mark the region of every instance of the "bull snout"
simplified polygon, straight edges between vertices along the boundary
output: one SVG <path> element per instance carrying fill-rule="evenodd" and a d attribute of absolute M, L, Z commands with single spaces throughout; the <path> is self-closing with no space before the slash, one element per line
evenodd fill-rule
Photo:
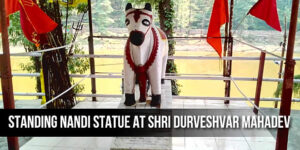
<path fill-rule="evenodd" d="M 135 45 L 138 46 L 140 46 L 144 41 L 144 34 L 142 32 L 138 31 L 133 31 L 130 33 L 130 37 L 128 38 L 130 38 L 130 42 Z"/>

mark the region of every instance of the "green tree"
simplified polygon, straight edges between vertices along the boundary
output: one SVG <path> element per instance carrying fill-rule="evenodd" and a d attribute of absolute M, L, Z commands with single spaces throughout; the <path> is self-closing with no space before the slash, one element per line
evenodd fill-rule
<path fill-rule="evenodd" d="M 190 7 L 191 11 L 190 28 L 195 29 L 204 29 L 208 28 L 209 20 L 210 20 L 212 1 L 202 0 L 191 0 Z"/>
<path fill-rule="evenodd" d="M 95 4 L 94 2 L 92 7 L 93 9 L 93 22 L 95 25 L 94 27 L 100 32 L 104 34 L 108 33 L 107 32 L 106 28 L 110 27 L 114 22 L 110 15 L 113 11 L 113 7 L 112 9 L 110 0 L 96 0 Z"/>
<path fill-rule="evenodd" d="M 35 51 L 37 50 L 35 45 L 27 40 L 23 34 L 20 23 L 20 13 L 18 12 L 13 14 L 10 17 L 10 25 L 8 29 L 9 35 L 9 39 L 13 46 L 19 45 L 23 45 L 24 48 L 26 52 L 30 52 Z M 39 73 L 41 68 L 41 61 L 39 57 L 30 57 L 30 62 L 25 64 L 26 63 L 22 63 L 20 64 L 22 69 L 31 73 Z M 37 92 L 41 92 L 41 86 L 40 77 L 36 77 L 36 90 Z M 42 97 L 37 97 L 40 98 Z"/>
<path fill-rule="evenodd" d="M 37 50 L 36 46 L 25 38 L 22 31 L 20 23 L 20 16 L 19 12 L 15 13 L 10 16 L 10 21 L 9 32 L 10 42 L 14 45 L 23 45 L 25 50 L 28 52 Z M 69 60 L 67 66 L 70 73 L 79 73 L 81 74 L 88 70 L 89 65 L 88 63 L 88 59 L 84 58 L 70 58 L 65 60 Z M 22 69 L 32 73 L 40 72 L 41 66 L 41 58 L 37 57 L 30 57 L 31 62 L 20 64 Z M 86 4 L 84 5 L 80 5 L 75 9 L 73 9 L 73 12 L 80 13 L 85 13 L 87 10 L 87 6 Z M 82 48 L 80 48 L 77 43 L 74 47 L 74 52 L 72 53 L 78 54 L 82 54 L 84 53 Z M 36 86 L 37 92 L 41 92 L 41 85 L 39 77 L 37 77 L 36 80 Z M 84 87 L 83 85 L 79 85 L 74 88 L 74 92 L 77 93 L 83 91 Z M 68 36 L 67 43 L 70 43 L 73 37 L 73 33 L 68 33 Z M 42 2 L 43 6 L 45 10 L 46 5 L 50 5 L 44 1 Z M 64 16 L 60 16 L 62 19 L 66 17 Z M 64 43 L 64 40 L 59 42 Z M 70 81 L 74 83 L 73 79 Z M 65 106 L 65 108 L 69 107 L 70 106 Z"/>
<path fill-rule="evenodd" d="M 111 26 L 115 27 L 116 28 L 124 28 L 125 26 L 125 17 L 124 13 L 125 7 L 127 3 L 127 0 L 111 0 L 111 6 L 113 9 L 113 10 L 110 14 L 110 18 L 113 19 L 113 22 Z"/>
<path fill-rule="evenodd" d="M 175 3 L 179 5 L 174 5 L 174 9 L 177 11 L 174 11 L 174 21 L 176 28 L 183 29 L 189 28 L 191 16 L 190 17 L 191 12 L 191 8 L 190 6 L 191 0 L 174 0 L 174 4 Z"/>
<path fill-rule="evenodd" d="M 160 0 L 158 3 L 158 10 L 160 25 L 161 29 L 166 33 L 168 37 L 173 37 L 174 35 L 174 24 L 175 12 L 174 8 L 175 4 L 173 0 Z M 168 60 L 167 65 L 167 73 L 177 73 L 177 67 L 174 61 L 175 60 Z M 177 80 L 171 80 L 172 88 L 172 94 L 175 95 L 179 95 L 180 93 L 180 88 L 179 90 L 180 85 L 177 82 Z M 173 56 L 175 53 L 175 45 L 176 43 L 174 39 L 169 39 L 169 56 Z"/>

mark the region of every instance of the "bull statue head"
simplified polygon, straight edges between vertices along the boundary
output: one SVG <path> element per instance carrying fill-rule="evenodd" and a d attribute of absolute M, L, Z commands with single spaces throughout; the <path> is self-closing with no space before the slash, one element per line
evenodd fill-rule
<path fill-rule="evenodd" d="M 136 9 L 132 8 L 132 4 L 130 3 L 129 2 L 126 6 L 126 16 L 125 23 L 127 27 L 130 34 L 129 38 L 131 43 L 137 46 L 139 46 L 143 43 L 145 39 L 145 35 L 148 33 L 150 28 L 151 28 L 153 20 L 152 17 L 152 10 L 151 5 L 150 3 L 146 3 L 144 9 Z"/>

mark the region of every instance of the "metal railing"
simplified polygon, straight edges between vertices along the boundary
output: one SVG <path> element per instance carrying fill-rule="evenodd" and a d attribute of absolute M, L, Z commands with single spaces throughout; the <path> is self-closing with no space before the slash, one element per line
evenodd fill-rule
<path fill-rule="evenodd" d="M 176 74 L 168 73 L 165 79 L 193 80 L 213 80 L 226 81 L 230 80 L 241 81 L 256 81 L 259 79 L 252 77 L 231 77 L 215 76 L 217 75 L 212 76 L 208 76 L 196 74 Z M 250 60 L 260 60 L 260 57 L 225 57 L 221 58 L 217 57 L 197 56 L 170 56 L 169 59 L 176 59 L 199 60 L 243 60 L 241 61 Z M 115 78 L 120 79 L 124 78 L 121 72 L 107 72 L 103 73 L 91 75 L 81 74 L 70 74 L 70 77 L 77 78 Z M 173 96 L 174 99 L 192 99 L 215 100 L 230 100 L 245 101 L 245 98 L 239 97 L 214 97 L 192 96 Z M 70 57 L 83 58 L 111 58 L 120 59 L 124 57 L 121 55 L 74 55 Z M 76 97 L 122 97 L 122 95 L 97 94 L 96 94 L 76 94 Z M 13 77 L 39 77 L 41 73 L 12 73 Z M 41 53 L 37 52 L 32 52 L 30 53 L 12 53 L 11 56 L 27 56 L 42 57 Z M 15 92 L 14 95 L 17 96 L 44 96 L 46 93 L 27 93 Z M 272 78 L 262 78 L 262 81 L 271 82 L 282 82 L 284 79 Z M 268 57 L 264 59 L 267 61 L 279 61 L 283 58 L 274 57 Z M 280 98 L 260 98 L 261 101 L 280 101 Z M 294 79 L 294 83 L 300 83 L 300 79 Z M 300 102 L 300 99 L 293 99 L 292 101 L 296 102 Z M 300 58 L 295 58 L 296 61 L 300 61 Z M 251 98 L 249 99 L 253 100 L 256 98 Z M 1 91 L 0 95 L 2 95 Z"/>

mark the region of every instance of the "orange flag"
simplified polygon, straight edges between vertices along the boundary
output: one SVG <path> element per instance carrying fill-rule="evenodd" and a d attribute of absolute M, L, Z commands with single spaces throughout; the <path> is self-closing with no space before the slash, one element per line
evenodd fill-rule
<path fill-rule="evenodd" d="M 228 1 L 226 0 L 215 0 L 214 3 L 211 16 L 207 34 L 207 41 L 215 50 L 218 53 L 219 57 L 222 57 L 222 45 L 221 38 L 217 38 L 220 37 L 221 37 L 220 28 L 221 26 L 227 22 L 228 22 Z M 213 37 L 214 38 L 209 38 L 209 37 Z"/>
<path fill-rule="evenodd" d="M 250 14 L 260 19 L 264 20 L 267 24 L 273 28 L 278 31 L 281 31 L 281 28 L 278 15 L 277 9 L 277 5 L 276 0 L 260 0 L 250 9 L 249 14 Z"/>

